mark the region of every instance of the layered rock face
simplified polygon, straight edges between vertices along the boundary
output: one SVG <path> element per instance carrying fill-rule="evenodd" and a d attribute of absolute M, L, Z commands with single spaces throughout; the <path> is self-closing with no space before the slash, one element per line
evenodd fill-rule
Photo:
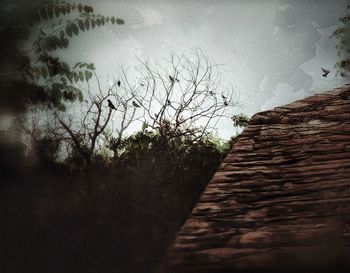
<path fill-rule="evenodd" d="M 168 252 L 160 271 L 165 273 L 258 272 L 349 272 L 350 256 L 350 84 L 345 86 L 280 107 L 254 115 L 247 127 L 208 185 L 189 218 L 179 232 Z"/>

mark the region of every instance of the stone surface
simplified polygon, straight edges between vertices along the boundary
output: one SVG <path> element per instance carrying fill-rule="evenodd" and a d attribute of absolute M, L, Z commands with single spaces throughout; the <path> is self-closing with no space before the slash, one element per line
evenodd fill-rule
<path fill-rule="evenodd" d="M 347 272 L 350 260 L 350 84 L 345 86 L 286 105 L 254 115 L 246 128 L 209 183 L 189 218 L 178 233 L 164 260 L 160 271 L 169 273 L 204 272 L 302 272 L 319 272 L 328 271 Z"/>

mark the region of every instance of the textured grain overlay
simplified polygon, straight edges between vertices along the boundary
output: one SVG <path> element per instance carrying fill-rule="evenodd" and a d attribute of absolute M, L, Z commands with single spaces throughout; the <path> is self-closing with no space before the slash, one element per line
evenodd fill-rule
<path fill-rule="evenodd" d="M 329 272 L 350 272 L 348 268 L 350 261 L 350 84 L 345 86 L 280 107 L 254 115 L 249 124 L 208 185 L 187 221 L 178 233 L 163 262 L 160 272 L 175 273 L 198 272 L 202 273 L 247 272 Z"/>

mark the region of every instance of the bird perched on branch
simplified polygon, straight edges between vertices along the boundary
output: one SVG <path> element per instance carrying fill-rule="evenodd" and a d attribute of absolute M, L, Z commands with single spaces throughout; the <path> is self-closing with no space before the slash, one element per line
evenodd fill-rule
<path fill-rule="evenodd" d="M 112 110 L 117 110 L 113 103 L 108 99 L 107 101 L 108 103 L 109 108 L 114 109 Z"/>
<path fill-rule="evenodd" d="M 178 82 L 180 81 L 178 79 L 173 77 L 169 75 L 169 78 L 172 83 L 175 83 L 175 81 Z"/>
<path fill-rule="evenodd" d="M 330 72 L 331 71 L 323 68 L 321 68 L 322 72 L 323 72 L 322 76 L 324 77 L 328 77 L 327 76 Z"/>
<path fill-rule="evenodd" d="M 132 101 L 132 105 L 137 108 L 140 108 L 140 104 L 139 106 L 135 101 Z"/>
<path fill-rule="evenodd" d="M 119 88 L 121 86 L 121 82 L 122 81 L 118 80 L 117 85 Z"/>

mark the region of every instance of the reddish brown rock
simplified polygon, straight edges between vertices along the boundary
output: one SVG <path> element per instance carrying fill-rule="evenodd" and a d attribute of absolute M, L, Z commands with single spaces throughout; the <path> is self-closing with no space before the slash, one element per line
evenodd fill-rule
<path fill-rule="evenodd" d="M 350 254 L 350 84 L 337 89 L 254 115 L 249 124 L 219 168 L 207 187 L 191 215 L 177 235 L 165 258 L 161 271 L 165 273 L 212 272 L 306 272 L 349 272 Z"/>

